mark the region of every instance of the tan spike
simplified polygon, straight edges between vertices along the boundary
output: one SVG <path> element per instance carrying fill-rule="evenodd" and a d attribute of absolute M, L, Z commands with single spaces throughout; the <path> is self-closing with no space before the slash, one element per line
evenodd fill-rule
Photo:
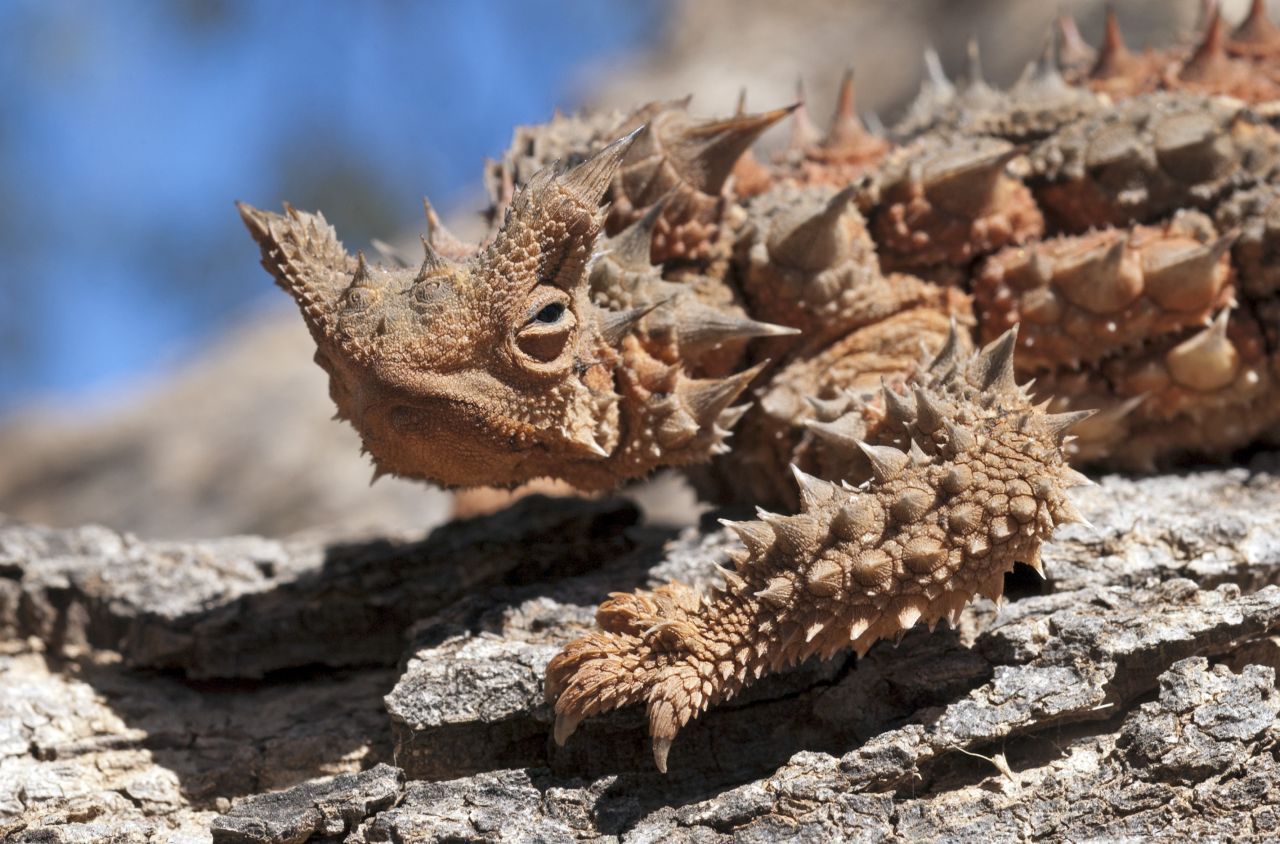
<path fill-rule="evenodd" d="M 915 402 L 917 413 L 916 427 L 925 433 L 932 434 L 941 426 L 946 416 L 945 410 L 938 399 L 926 390 L 918 385 L 914 388 Z"/>
<path fill-rule="evenodd" d="M 906 467 L 910 460 L 909 455 L 891 446 L 881 446 L 868 444 L 864 441 L 857 441 L 857 446 L 867 458 L 871 465 L 872 470 L 877 480 L 881 482 L 891 480 L 899 475 Z"/>
<path fill-rule="evenodd" d="M 1106 13 L 1104 40 L 1096 61 L 1089 75 L 1094 78 L 1105 79 L 1124 75 L 1132 65 L 1134 58 L 1125 45 L 1114 6 L 1109 4 Z"/>
<path fill-rule="evenodd" d="M 1016 387 L 1013 365 L 1018 328 L 1016 324 L 983 349 L 974 364 L 974 373 L 982 389 L 994 392 L 1010 392 Z"/>
<path fill-rule="evenodd" d="M 957 453 L 969 452 L 976 444 L 976 440 L 972 432 L 962 426 L 958 425 L 950 420 L 944 420 L 944 425 L 953 449 Z"/>
<path fill-rule="evenodd" d="M 682 402 L 703 425 L 708 425 L 742 393 L 768 362 L 764 361 L 748 369 L 722 379 L 685 379 L 676 390 Z"/>
<path fill-rule="evenodd" d="M 795 478 L 800 492 L 802 507 L 806 511 L 814 509 L 832 499 L 839 489 L 836 485 L 809 474 L 798 468 L 795 464 L 790 464 L 790 470 Z"/>
<path fill-rule="evenodd" d="M 424 259 L 414 282 L 421 281 L 445 268 L 445 261 L 436 251 L 425 236 L 420 236 L 424 252 Z"/>
<path fill-rule="evenodd" d="M 559 176 L 557 180 L 562 187 L 571 191 L 588 207 L 595 207 L 600 201 L 629 150 L 645 127 L 641 126 L 628 134 L 612 142 L 586 160 Z"/>
<path fill-rule="evenodd" d="M 794 585 L 790 577 L 778 576 L 770 579 L 766 588 L 755 593 L 756 597 L 771 605 L 782 608 L 789 607 L 793 599 Z"/>
<path fill-rule="evenodd" d="M 672 317 L 676 322 L 681 343 L 696 344 L 712 344 L 763 337 L 789 336 L 799 334 L 800 330 L 792 327 L 757 321 L 722 309 L 694 302 L 684 304 L 674 312 Z"/>
<path fill-rule="evenodd" d="M 745 580 L 734 571 L 720 565 L 716 565 L 716 569 L 723 579 L 729 590 L 736 593 L 741 592 L 747 588 L 747 584 Z"/>
<path fill-rule="evenodd" d="M 641 217 L 606 242 L 607 252 L 622 266 L 636 270 L 645 270 L 651 266 L 651 248 L 654 229 L 674 192 L 669 192 L 653 203 Z"/>
<path fill-rule="evenodd" d="M 623 339 L 635 329 L 645 316 L 670 301 L 663 300 L 652 305 L 620 311 L 614 311 L 597 308 L 596 312 L 601 336 L 608 345 L 615 347 L 619 346 Z"/>
<path fill-rule="evenodd" d="M 1179 78 L 1188 80 L 1211 79 L 1220 72 L 1222 65 L 1230 61 L 1226 53 L 1224 27 L 1218 3 L 1214 1 L 1209 8 L 1204 36 L 1189 60 L 1179 70 Z"/>
<path fill-rule="evenodd" d="M 848 237 L 844 230 L 842 219 L 846 209 L 857 193 L 857 187 L 852 185 L 842 190 L 830 199 L 821 211 L 797 223 L 787 231 L 770 235 L 768 250 L 771 258 L 784 265 L 814 272 L 830 267 L 840 261 L 848 247 Z"/>
<path fill-rule="evenodd" d="M 777 540 L 777 548 L 787 557 L 795 559 L 812 553 L 818 546 L 826 535 L 826 530 L 823 524 L 807 514 L 803 513 L 791 516 L 771 514 L 763 518 L 773 530 Z"/>
<path fill-rule="evenodd" d="M 773 545 L 775 538 L 773 530 L 764 521 L 734 521 L 721 519 L 720 523 L 735 533 L 753 556 L 757 557 L 767 552 Z"/>
<path fill-rule="evenodd" d="M 1061 440 L 1073 426 L 1097 414 L 1097 410 L 1083 410 L 1078 411 L 1044 415 L 1041 419 L 1041 423 L 1047 433 Z"/>
<path fill-rule="evenodd" d="M 854 70 L 847 67 L 842 77 L 837 97 L 837 103 L 825 142 L 826 146 L 836 148 L 855 145 L 868 134 L 866 129 L 858 117 L 855 106 Z"/>
<path fill-rule="evenodd" d="M 688 180 L 704 193 L 715 194 L 720 192 L 738 160 L 764 131 L 793 112 L 795 105 L 753 115 L 745 115 L 719 121 L 710 121 L 688 127 L 682 131 L 679 137 L 671 139 L 672 153 L 678 155 L 683 165 L 680 169 Z"/>
<path fill-rule="evenodd" d="M 357 267 L 354 273 L 350 287 L 369 287 L 371 281 L 369 271 L 363 251 L 357 251 Z"/>
<path fill-rule="evenodd" d="M 792 126 L 787 148 L 798 151 L 804 151 L 817 146 L 820 142 L 821 134 L 808 115 L 803 79 L 798 77 L 796 85 L 796 95 L 797 105 L 792 115 Z"/>
<path fill-rule="evenodd" d="M 905 396 L 890 388 L 882 379 L 882 392 L 883 400 L 888 419 L 895 424 L 905 426 L 913 424 L 917 415 L 914 402 L 910 396 Z"/>
<path fill-rule="evenodd" d="M 1266 0 L 1252 0 L 1248 13 L 1243 21 L 1232 34 L 1232 41 L 1257 47 L 1274 45 L 1280 41 L 1280 30 L 1269 18 L 1266 7 Z"/>

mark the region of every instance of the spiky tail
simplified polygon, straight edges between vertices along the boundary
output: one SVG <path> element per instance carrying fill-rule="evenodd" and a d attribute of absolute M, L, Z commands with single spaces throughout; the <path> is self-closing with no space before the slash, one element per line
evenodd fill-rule
<path fill-rule="evenodd" d="M 736 571 L 723 570 L 725 585 L 708 598 L 676 582 L 650 592 L 616 593 L 597 610 L 601 629 L 567 645 L 547 666 L 547 692 L 557 714 L 555 739 L 562 744 L 585 717 L 641 701 L 647 705 L 655 762 L 665 772 L 667 753 L 678 730 L 710 705 L 731 697 L 751 681 L 817 654 L 825 658 L 850 645 L 861 656 L 876 640 L 896 636 L 921 621 L 931 626 L 944 619 L 952 623 L 975 593 L 999 597 L 1004 575 L 1019 560 L 1040 569 L 1039 548 L 1059 524 L 1082 520 L 1067 498 L 1066 489 L 1087 481 L 1064 463 L 1063 441 L 1070 426 L 1088 414 L 1047 415 L 1015 384 L 1012 368 L 1014 333 L 1008 332 L 977 355 L 961 357 L 954 332 L 947 345 L 906 396 L 886 390 L 884 438 L 902 447 L 851 442 L 869 461 L 874 477 L 859 487 L 832 483 L 796 472 L 801 490 L 801 512 L 790 517 L 761 512 L 759 520 L 729 524 L 746 546 L 735 557 Z"/>

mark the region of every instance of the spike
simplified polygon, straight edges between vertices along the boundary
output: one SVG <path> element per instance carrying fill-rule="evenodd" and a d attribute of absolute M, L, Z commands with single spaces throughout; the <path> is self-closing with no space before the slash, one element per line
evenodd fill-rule
<path fill-rule="evenodd" d="M 428 199 L 424 195 L 423 204 L 427 227 L 427 238 L 435 248 L 447 257 L 458 258 L 471 251 L 471 247 L 461 241 L 445 227 Z"/>
<path fill-rule="evenodd" d="M 1226 279 L 1226 274 L 1217 273 L 1217 265 L 1234 244 L 1239 235 L 1237 230 L 1220 237 L 1211 243 L 1188 247 L 1147 250 L 1143 257 L 1145 292 L 1166 308 L 1190 311 L 1211 306 Z"/>
<path fill-rule="evenodd" d="M 973 364 L 974 373 L 982 389 L 1000 393 L 1012 391 L 1016 386 L 1013 366 L 1018 327 L 1016 324 L 985 347 Z"/>
<path fill-rule="evenodd" d="M 882 483 L 898 476 L 906 467 L 910 459 L 908 454 L 891 446 L 879 446 L 871 445 L 863 441 L 857 441 L 858 447 L 867 458 L 877 481 Z"/>
<path fill-rule="evenodd" d="M 722 379 L 685 379 L 677 391 L 684 405 L 689 408 L 693 415 L 701 425 L 706 425 L 713 421 L 724 409 L 738 397 L 764 368 L 768 361 L 763 361 L 753 367 Z"/>
<path fill-rule="evenodd" d="M 1240 367 L 1240 355 L 1227 334 L 1229 319 L 1229 309 L 1224 309 L 1209 327 L 1171 349 L 1165 354 L 1165 364 L 1174 380 L 1186 387 L 1206 392 L 1221 389 L 1232 383 L 1235 379 Z"/>
<path fill-rule="evenodd" d="M 444 260 L 435 250 L 425 236 L 420 236 L 424 252 L 424 259 L 414 282 L 420 281 L 444 269 L 445 264 Z"/>
<path fill-rule="evenodd" d="M 838 594 L 843 586 L 844 570 L 840 563 L 828 558 L 819 558 L 813 562 L 806 575 L 806 588 L 808 592 L 819 597 L 832 597 Z"/>
<path fill-rule="evenodd" d="M 765 519 L 775 533 L 779 550 L 789 558 L 798 558 L 812 554 L 821 543 L 826 534 L 824 526 L 809 515 L 803 513 L 792 516 L 769 514 Z"/>
<path fill-rule="evenodd" d="M 1096 485 L 1094 481 L 1078 471 L 1068 466 L 1063 469 L 1061 473 L 1061 481 L 1066 488 L 1070 488 L 1082 486 L 1091 486 Z"/>
<path fill-rule="evenodd" d="M 908 426 L 914 422 L 917 414 L 914 403 L 910 397 L 902 395 L 893 390 L 882 381 L 882 392 L 884 405 L 889 419 L 897 425 Z"/>
<path fill-rule="evenodd" d="M 620 311 L 611 311 L 597 308 L 598 323 L 601 336 L 609 346 L 617 347 L 621 342 L 639 323 L 646 316 L 671 300 L 665 299 L 651 305 Z"/>
<path fill-rule="evenodd" d="M 785 232 L 771 232 L 768 246 L 770 258 L 780 264 L 812 272 L 816 272 L 833 266 L 841 260 L 848 247 L 849 238 L 842 221 L 846 208 L 857 193 L 857 186 L 849 186 L 833 196 L 819 212 L 795 224 Z"/>
<path fill-rule="evenodd" d="M 746 114 L 747 92 L 747 88 L 743 86 L 740 87 L 734 115 L 736 117 L 741 117 Z"/>
<path fill-rule="evenodd" d="M 948 370 L 954 367 L 959 355 L 960 342 L 957 322 L 953 314 L 950 320 L 948 334 L 943 346 L 928 367 L 928 371 L 935 374 L 939 377 L 945 377 Z"/>
<path fill-rule="evenodd" d="M 1039 418 L 1046 432 L 1061 440 L 1073 426 L 1095 415 L 1098 411 L 1093 409 L 1053 414 L 1049 414 Z"/>
<path fill-rule="evenodd" d="M 843 448 L 855 447 L 865 430 L 855 412 L 841 417 L 831 422 L 824 422 L 813 419 L 803 421 L 807 428 L 820 438 Z"/>
<path fill-rule="evenodd" d="M 1009 163 L 1020 154 L 1016 148 L 995 146 L 971 152 L 945 154 L 926 164 L 922 172 L 923 185 L 932 197 L 939 198 L 945 197 L 968 206 L 981 205 L 989 201 Z"/>
<path fill-rule="evenodd" d="M 363 250 L 357 252 L 357 267 L 354 273 L 350 287 L 366 287 L 370 286 L 370 275 Z"/>
<path fill-rule="evenodd" d="M 1085 67 L 1090 65 L 1095 61 L 1097 53 L 1084 39 L 1081 34 L 1074 18 L 1068 14 L 1062 14 L 1057 17 L 1055 24 L 1060 44 L 1059 56 L 1062 63 L 1071 67 Z"/>
<path fill-rule="evenodd" d="M 726 431 L 732 430 L 738 423 L 750 408 L 751 404 L 746 404 L 727 408 L 718 416 L 715 424 Z"/>
<path fill-rule="evenodd" d="M 397 249 L 386 242 L 377 238 L 373 238 L 370 242 L 372 247 L 376 250 L 383 259 L 395 264 L 401 268 L 408 268 L 410 263 Z"/>
<path fill-rule="evenodd" d="M 678 328 L 680 342 L 694 345 L 707 344 L 718 345 L 724 342 L 762 337 L 795 335 L 801 333 L 799 329 L 755 320 L 716 308 L 698 303 L 692 303 L 677 310 L 674 316 Z"/>
<path fill-rule="evenodd" d="M 654 230 L 673 194 L 674 190 L 659 198 L 649 207 L 642 216 L 607 241 L 607 251 L 619 264 L 631 269 L 644 270 L 652 266 L 651 255 L 651 248 Z"/>
<path fill-rule="evenodd" d="M 1134 58 L 1125 45 L 1114 6 L 1109 3 L 1107 7 L 1104 40 L 1096 61 L 1089 74 L 1091 78 L 1103 79 L 1124 76 L 1133 65 Z"/>
<path fill-rule="evenodd" d="M 1076 255 L 1060 258 L 1055 274 L 1055 284 L 1071 302 L 1095 314 L 1105 314 L 1123 310 L 1143 293 L 1143 277 L 1131 266 L 1126 269 L 1125 262 L 1130 233 L 1126 232 L 1109 244 L 1101 244 Z"/>
<path fill-rule="evenodd" d="M 965 84 L 966 93 L 973 90 L 990 89 L 984 78 L 981 60 L 979 43 L 976 36 L 971 36 L 966 43 L 967 73 Z"/>
<path fill-rule="evenodd" d="M 635 129 L 625 136 L 615 140 L 584 161 L 558 176 L 557 180 L 561 187 L 575 194 L 583 204 L 592 207 L 597 206 L 610 184 L 614 175 L 639 135 L 647 128 L 647 124 Z"/>
<path fill-rule="evenodd" d="M 1028 65 L 1019 79 L 1015 84 L 1014 89 L 1029 94 L 1035 93 L 1041 95 L 1060 93 L 1069 87 L 1061 72 L 1060 49 L 1060 37 L 1057 29 L 1051 29 L 1040 55 Z"/>
<path fill-rule="evenodd" d="M 842 394 L 832 399 L 825 399 L 806 394 L 805 399 L 813 408 L 819 420 L 824 421 L 834 420 L 845 413 L 849 408 L 849 400 L 847 395 Z"/>
<path fill-rule="evenodd" d="M 719 121 L 710 121 L 684 128 L 679 137 L 670 139 L 668 144 L 673 156 L 680 162 L 682 174 L 701 191 L 710 194 L 719 194 L 738 160 L 763 132 L 796 110 L 794 105 L 788 107 L 752 115 L 746 115 Z"/>
<path fill-rule="evenodd" d="M 897 619 L 900 630 L 903 633 L 915 625 L 920 618 L 922 614 L 920 606 L 913 602 L 905 604 L 899 611 Z"/>
<path fill-rule="evenodd" d="M 954 94 L 954 87 L 946 75 L 937 51 L 931 46 L 925 49 L 923 56 L 924 67 L 926 72 L 925 83 L 941 94 Z"/>
<path fill-rule="evenodd" d="M 759 557 L 768 551 L 772 546 L 775 540 L 775 535 L 772 528 L 765 521 L 733 521 L 721 518 L 720 523 L 736 534 L 753 557 Z"/>
<path fill-rule="evenodd" d="M 792 150 L 802 151 L 810 149 L 819 145 L 821 137 L 820 132 L 809 117 L 803 82 L 803 78 L 797 78 L 796 93 L 797 106 L 792 115 L 792 126 L 787 147 Z"/>
<path fill-rule="evenodd" d="M 1237 29 L 1232 33 L 1232 41 L 1241 44 L 1259 47 L 1275 45 L 1280 39 L 1280 30 L 1271 21 L 1267 13 L 1265 0 L 1252 0 L 1247 16 Z"/>
<path fill-rule="evenodd" d="M 787 607 L 791 605 L 794 593 L 794 584 L 790 577 L 776 576 L 769 579 L 767 587 L 755 593 L 755 597 L 768 604 L 778 607 Z"/>
<path fill-rule="evenodd" d="M 1027 559 L 1022 562 L 1033 570 L 1039 575 L 1042 580 L 1046 578 L 1043 568 L 1041 557 L 1041 550 L 1037 545 L 1030 553 Z"/>
<path fill-rule="evenodd" d="M 843 75 L 839 89 L 836 106 L 825 142 L 825 146 L 838 148 L 855 145 L 865 137 L 867 133 L 856 113 L 854 99 L 855 93 L 853 68 L 848 68 Z"/>
<path fill-rule="evenodd" d="M 918 385 L 914 389 L 917 413 L 916 427 L 926 434 L 932 434 L 941 426 L 946 416 L 945 410 L 938 399 Z"/>
<path fill-rule="evenodd" d="M 923 466 L 932 462 L 930 457 L 926 454 L 916 441 L 912 439 L 908 450 L 908 454 L 914 466 Z"/>
<path fill-rule="evenodd" d="M 809 474 L 798 468 L 795 464 L 791 464 L 790 468 L 799 488 L 803 510 L 807 511 L 815 509 L 826 502 L 831 500 L 838 488 L 836 485 Z"/>
<path fill-rule="evenodd" d="M 1178 74 L 1180 79 L 1196 81 L 1207 81 L 1219 76 L 1223 71 L 1223 65 L 1230 61 L 1226 52 L 1224 26 L 1218 4 L 1214 2 L 1209 9 L 1204 37 L 1189 60 L 1183 65 Z"/>
<path fill-rule="evenodd" d="M 947 432 L 951 446 L 956 453 L 968 452 L 977 444 L 974 434 L 966 428 L 948 420 L 944 420 L 943 424 Z"/>
<path fill-rule="evenodd" d="M 748 585 L 746 581 L 736 572 L 720 565 L 716 565 L 716 569 L 723 579 L 729 590 L 735 593 L 740 593 L 744 591 Z"/>

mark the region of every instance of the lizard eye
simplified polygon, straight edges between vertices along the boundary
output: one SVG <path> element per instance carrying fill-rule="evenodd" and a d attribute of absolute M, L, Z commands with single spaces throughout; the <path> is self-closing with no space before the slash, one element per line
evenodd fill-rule
<path fill-rule="evenodd" d="M 564 303 L 558 302 L 552 302 L 541 308 L 533 317 L 533 322 L 544 324 L 554 324 L 560 321 L 566 310 Z"/>
<path fill-rule="evenodd" d="M 516 330 L 514 341 L 516 351 L 526 364 L 537 370 L 557 369 L 571 357 L 571 339 L 577 322 L 563 292 L 553 289 L 539 293 L 529 308 L 527 322 Z"/>

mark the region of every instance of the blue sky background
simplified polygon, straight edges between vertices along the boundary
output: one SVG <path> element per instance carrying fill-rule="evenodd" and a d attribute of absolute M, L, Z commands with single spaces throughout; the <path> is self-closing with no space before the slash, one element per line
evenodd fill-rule
<path fill-rule="evenodd" d="M 484 157 L 501 154 L 515 124 L 545 120 L 556 106 L 572 108 L 573 86 L 587 70 L 641 48 L 658 34 L 663 0 L 618 3 L 587 0 L 504 0 L 500 2 L 380 0 L 81 0 L 5 0 L 0 6 L 0 413 L 36 396 L 73 399 L 154 373 L 191 355 L 234 320 L 264 306 L 281 305 L 233 208 L 235 198 L 273 208 L 286 198 L 303 208 L 322 207 L 351 246 L 391 235 L 417 215 L 424 192 L 442 209 L 475 195 Z"/>

